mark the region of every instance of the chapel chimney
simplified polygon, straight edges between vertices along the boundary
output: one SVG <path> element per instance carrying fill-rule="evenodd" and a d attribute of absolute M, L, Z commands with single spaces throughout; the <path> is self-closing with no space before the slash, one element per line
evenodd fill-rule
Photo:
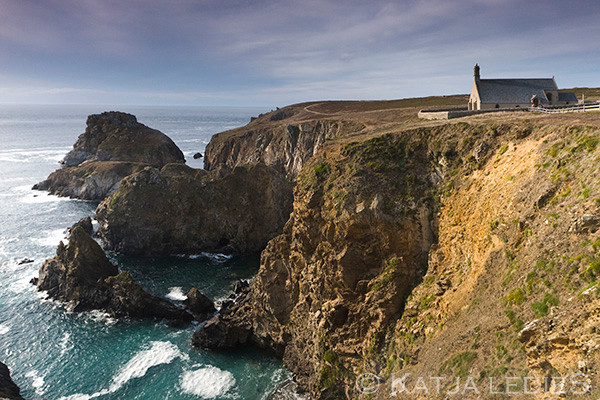
<path fill-rule="evenodd" d="M 480 68 L 478 64 L 477 63 L 474 67 L 474 78 L 476 81 L 480 80 Z"/>

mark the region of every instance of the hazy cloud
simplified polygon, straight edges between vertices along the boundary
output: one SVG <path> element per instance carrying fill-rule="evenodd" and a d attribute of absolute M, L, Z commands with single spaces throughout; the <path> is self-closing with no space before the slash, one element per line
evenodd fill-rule
<path fill-rule="evenodd" d="M 87 101 L 83 93 L 94 92 L 88 101 L 100 98 L 117 102 L 173 103 L 270 105 L 324 98 L 393 98 L 437 94 L 463 93 L 469 91 L 472 65 L 479 61 L 484 76 L 557 76 L 558 84 L 600 86 L 595 67 L 600 63 L 597 20 L 600 15 L 600 3 L 590 0 L 563 2 L 504 0 L 407 0 L 403 1 L 313 0 L 302 1 L 184 0 L 163 1 L 153 0 L 0 0 L 0 71 L 1 101 L 53 101 L 57 98 Z"/>

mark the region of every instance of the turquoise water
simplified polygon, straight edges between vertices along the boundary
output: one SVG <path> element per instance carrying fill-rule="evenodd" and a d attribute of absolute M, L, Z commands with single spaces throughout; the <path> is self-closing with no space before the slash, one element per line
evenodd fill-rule
<path fill-rule="evenodd" d="M 36 275 L 43 260 L 54 255 L 58 241 L 64 238 L 64 229 L 85 216 L 93 214 L 96 203 L 59 198 L 29 189 L 58 167 L 58 162 L 84 130 L 86 115 L 110 110 L 102 107 L 38 106 L 0 106 L 0 360 L 7 364 L 26 398 L 43 396 L 52 399 L 264 399 L 279 385 L 289 380 L 289 375 L 276 360 L 254 351 L 219 354 L 191 348 L 189 344 L 195 326 L 179 329 L 154 321 L 114 321 L 99 313 L 72 314 L 58 303 L 45 300 L 28 281 Z M 189 259 L 174 256 L 160 259 L 141 259 L 111 255 L 114 262 L 131 273 L 150 293 L 180 301 L 184 293 L 193 286 L 214 299 L 227 297 L 235 280 L 253 277 L 258 267 L 258 259 L 254 257 L 227 258 L 206 254 Z M 201 167 L 201 160 L 192 160 L 192 154 L 203 151 L 213 133 L 246 124 L 250 117 L 266 110 L 233 108 L 163 108 L 123 107 L 118 110 L 135 114 L 140 122 L 168 134 L 183 151 L 191 166 Z M 26 257 L 34 259 L 34 263 L 18 265 L 18 261 Z"/>

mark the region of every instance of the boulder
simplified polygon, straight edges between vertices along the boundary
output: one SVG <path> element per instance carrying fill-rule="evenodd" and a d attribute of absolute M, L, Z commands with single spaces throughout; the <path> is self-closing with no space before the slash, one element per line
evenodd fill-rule
<path fill-rule="evenodd" d="M 251 327 L 233 323 L 219 315 L 215 315 L 205 323 L 203 327 L 195 331 L 192 337 L 192 345 L 199 348 L 215 350 L 224 350 L 233 349 L 247 343 L 251 333 Z"/>
<path fill-rule="evenodd" d="M 202 321 L 206 320 L 207 316 L 215 312 L 216 310 L 213 301 L 206 296 L 199 292 L 198 288 L 192 288 L 187 294 L 187 299 L 182 302 L 187 308 L 191 312 L 192 312 L 197 320 Z"/>
<path fill-rule="evenodd" d="M 8 367 L 4 364 L 0 362 L 0 399 L 23 400 L 23 397 L 20 396 L 20 390 L 18 386 L 12 381 Z"/>
<path fill-rule="evenodd" d="M 190 321 L 193 316 L 164 299 L 154 297 L 143 290 L 131 277 L 127 271 L 119 273 L 118 268 L 109 261 L 101 248 L 81 226 L 76 226 L 71 230 L 70 243 L 66 246 L 61 242 L 58 247 L 56 257 L 45 261 L 40 268 L 39 278 L 37 282 L 38 291 L 46 290 L 50 298 L 71 303 L 75 312 L 93 309 L 103 310 L 113 317 L 154 318 L 163 318 L 174 321 Z"/>
<path fill-rule="evenodd" d="M 199 152 L 198 152 L 194 154 L 193 157 L 194 159 L 198 159 L 203 157 L 203 155 Z"/>

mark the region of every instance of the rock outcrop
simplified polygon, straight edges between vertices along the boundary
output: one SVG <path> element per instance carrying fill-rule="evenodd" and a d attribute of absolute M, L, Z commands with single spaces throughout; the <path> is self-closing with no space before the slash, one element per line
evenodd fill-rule
<path fill-rule="evenodd" d="M 289 216 L 292 199 L 292 183 L 276 169 L 260 164 L 237 167 L 230 171 L 225 169 L 209 172 L 193 169 L 181 164 L 169 164 L 160 170 L 155 168 L 147 168 L 124 179 L 119 189 L 98 207 L 99 234 L 107 248 L 124 254 L 143 255 L 194 254 L 204 251 L 228 253 L 251 253 L 261 251 L 270 239 L 280 233 Z"/>
<path fill-rule="evenodd" d="M 194 316 L 197 320 L 202 321 L 206 320 L 209 315 L 215 313 L 216 311 L 213 301 L 206 296 L 199 292 L 198 288 L 193 288 L 189 290 L 183 303 L 186 307 Z"/>
<path fill-rule="evenodd" d="M 185 162 L 183 154 L 170 138 L 159 131 L 150 128 L 138 122 L 134 115 L 118 112 L 106 112 L 88 116 L 86 131 L 77 140 L 73 148 L 61 162 L 65 167 L 54 172 L 45 180 L 33 186 L 34 190 L 46 190 L 55 195 L 90 200 L 101 200 L 116 191 L 123 178 L 141 170 L 147 166 L 161 167 L 168 163 L 181 163 Z"/>
<path fill-rule="evenodd" d="M 217 134 L 213 136 L 205 151 L 204 166 L 208 171 L 225 166 L 231 168 L 242 165 L 259 162 L 277 168 L 291 178 L 295 178 L 304 164 L 309 160 L 326 141 L 334 138 L 341 134 L 348 135 L 363 129 L 364 125 L 356 122 L 336 120 L 313 120 L 304 122 L 271 124 L 264 126 L 256 122 L 242 128 Z M 277 113 L 284 113 L 284 109 Z"/>
<path fill-rule="evenodd" d="M 81 311 L 95 309 L 102 310 L 115 317 L 150 318 L 162 318 L 178 322 L 190 321 L 193 316 L 164 299 L 155 297 L 147 293 L 133 280 L 128 272 L 119 272 L 116 266 L 109 261 L 100 246 L 80 226 L 76 226 L 72 229 L 68 245 L 59 244 L 56 257 L 45 261 L 40 268 L 39 277 L 37 284 L 38 290 L 47 291 L 48 297 L 57 300 L 68 302 L 72 305 L 74 311 Z"/>
<path fill-rule="evenodd" d="M 134 115 L 120 112 L 105 112 L 100 114 L 96 114 L 88 116 L 86 131 L 80 135 L 70 152 L 64 158 L 60 163 L 66 166 L 76 166 L 85 162 L 102 161 L 124 161 L 145 163 L 157 167 L 161 167 L 167 163 L 184 162 L 183 154 L 173 141 L 161 132 L 139 123 Z"/>
<path fill-rule="evenodd" d="M 117 190 L 123 178 L 141 170 L 149 165 L 144 163 L 115 161 L 105 161 L 103 162 L 91 162 L 78 166 L 61 168 L 55 171 L 45 180 L 33 186 L 33 190 L 46 190 L 50 193 L 58 196 L 98 201 L 102 200 Z"/>
<path fill-rule="evenodd" d="M 12 381 L 8 367 L 4 364 L 0 362 L 0 399 L 19 400 L 25 400 L 20 395 L 20 390 L 18 386 Z"/>

